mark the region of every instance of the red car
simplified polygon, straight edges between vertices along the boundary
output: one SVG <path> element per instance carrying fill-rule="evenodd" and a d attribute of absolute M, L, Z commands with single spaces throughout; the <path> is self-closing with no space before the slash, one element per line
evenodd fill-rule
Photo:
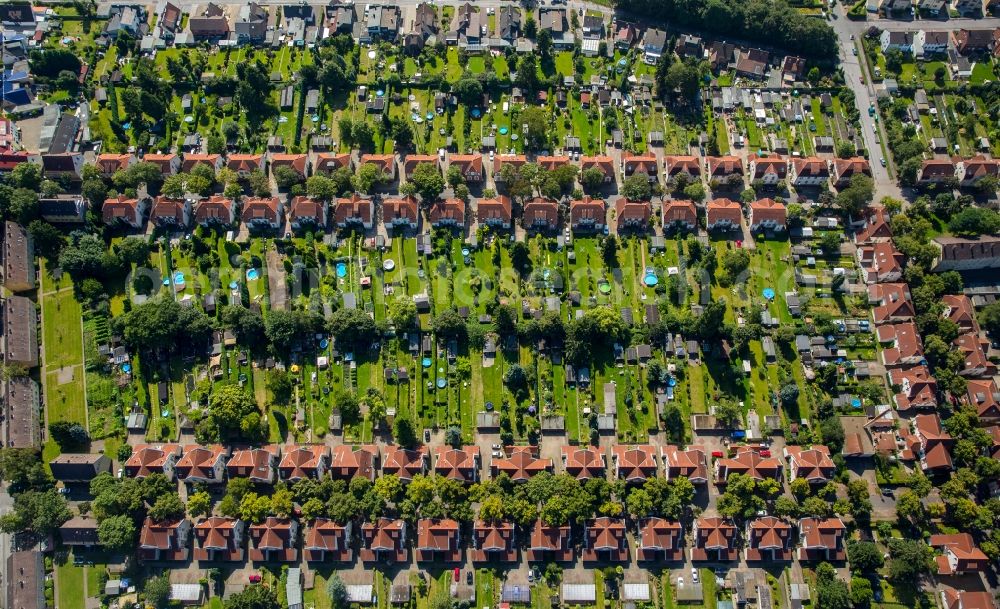
<path fill-rule="evenodd" d="M 763 457 L 767 458 L 771 457 L 771 451 L 768 449 L 763 449 L 759 451 L 760 456 Z"/>
<path fill-rule="evenodd" d="M 724 453 L 721 451 L 713 451 L 712 453 L 712 457 L 715 458 L 720 458 L 724 457 Z"/>
<path fill-rule="evenodd" d="M 262 576 L 259 574 L 255 573 L 248 575 L 249 582 L 252 583 L 260 583 L 262 580 Z"/>
<path fill-rule="evenodd" d="M 460 578 L 460 570 L 457 566 L 453 571 L 454 580 L 455 582 L 459 582 Z"/>

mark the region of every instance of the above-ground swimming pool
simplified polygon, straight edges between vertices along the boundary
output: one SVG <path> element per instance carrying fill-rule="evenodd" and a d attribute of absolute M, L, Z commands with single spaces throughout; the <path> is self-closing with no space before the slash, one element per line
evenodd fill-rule
<path fill-rule="evenodd" d="M 127 363 L 124 363 L 121 367 L 123 372 L 128 373 L 130 373 L 132 368 L 131 369 L 131 364 Z"/>
<path fill-rule="evenodd" d="M 248 280 L 255 280 L 259 278 L 259 272 L 256 268 L 252 268 L 247 271 L 246 275 Z"/>
<path fill-rule="evenodd" d="M 643 278 L 643 283 L 648 287 L 653 287 L 657 285 L 659 280 L 653 268 L 645 268 L 645 274 Z"/>
<path fill-rule="evenodd" d="M 432 366 L 432 361 L 430 357 L 424 357 L 422 360 L 422 365 L 424 368 L 428 368 Z"/>
<path fill-rule="evenodd" d="M 320 348 L 325 350 L 328 347 L 329 343 L 328 339 L 323 338 L 320 342 Z"/>
<path fill-rule="evenodd" d="M 775 296 L 775 291 L 771 288 L 764 288 L 762 292 L 763 297 L 768 300 L 773 300 Z"/>
<path fill-rule="evenodd" d="M 346 264 L 342 262 L 338 262 L 336 265 L 336 273 L 338 278 L 342 278 L 346 276 L 347 270 Z"/>
<path fill-rule="evenodd" d="M 237 289 L 239 284 L 238 283 L 238 282 L 234 280 L 229 283 L 229 288 L 232 289 Z"/>
<path fill-rule="evenodd" d="M 395 268 L 395 264 L 394 260 L 390 259 L 387 259 L 383 261 L 383 269 L 386 271 L 391 271 Z"/>

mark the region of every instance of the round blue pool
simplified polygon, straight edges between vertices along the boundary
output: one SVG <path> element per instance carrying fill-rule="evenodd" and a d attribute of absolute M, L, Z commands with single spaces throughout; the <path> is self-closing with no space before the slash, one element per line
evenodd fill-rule
<path fill-rule="evenodd" d="M 422 365 L 424 368 L 428 368 L 432 366 L 432 361 L 430 357 L 424 357 L 422 360 Z"/>
<path fill-rule="evenodd" d="M 506 127 L 500 127 L 499 129 L 499 133 L 502 135 L 506 135 L 508 132 L 508 128 Z"/>
<path fill-rule="evenodd" d="M 383 90 L 377 90 L 376 92 L 376 96 L 379 97 L 383 97 L 385 93 Z"/>
<path fill-rule="evenodd" d="M 184 273 L 178 272 L 174 274 L 173 279 L 174 284 L 182 286 L 185 284 L 185 278 Z"/>
<path fill-rule="evenodd" d="M 674 377 L 670 377 L 668 381 L 668 386 L 672 387 L 676 386 L 676 380 Z"/>
<path fill-rule="evenodd" d="M 130 373 L 132 368 L 131 369 L 131 364 L 127 363 L 126 363 L 122 365 L 122 371 L 126 373 Z"/>
<path fill-rule="evenodd" d="M 771 288 L 765 288 L 762 292 L 763 297 L 768 300 L 773 300 L 775 296 L 775 291 Z"/>
<path fill-rule="evenodd" d="M 473 108 L 470 113 L 473 118 L 480 118 L 481 114 L 481 110 L 478 108 Z"/>
<path fill-rule="evenodd" d="M 447 383 L 446 379 L 440 377 L 437 381 L 437 387 L 442 389 L 446 387 Z"/>
<path fill-rule="evenodd" d="M 323 338 L 320 342 L 320 345 L 321 349 L 325 349 L 328 347 L 329 343 L 328 339 Z"/>
<path fill-rule="evenodd" d="M 238 287 L 238 283 L 234 280 L 229 283 L 229 288 L 231 289 L 235 289 Z"/>
<path fill-rule="evenodd" d="M 336 265 L 336 271 L 337 277 L 341 278 L 345 277 L 347 273 L 347 269 L 346 264 L 342 262 L 338 262 Z"/>
<path fill-rule="evenodd" d="M 648 287 L 653 287 L 657 285 L 659 281 L 658 277 L 655 272 L 652 268 L 647 268 L 644 275 L 643 279 L 643 283 Z"/>
<path fill-rule="evenodd" d="M 259 278 L 259 272 L 256 268 L 252 268 L 247 271 L 247 279 L 250 280 L 255 280 Z"/>

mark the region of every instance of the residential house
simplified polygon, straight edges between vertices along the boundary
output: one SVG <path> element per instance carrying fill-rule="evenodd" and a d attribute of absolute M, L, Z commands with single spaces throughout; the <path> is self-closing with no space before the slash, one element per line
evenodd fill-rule
<path fill-rule="evenodd" d="M 521 37 L 522 29 L 522 21 L 520 9 L 514 6 L 508 5 L 502 5 L 499 10 L 497 20 L 496 36 L 509 42 L 515 41 Z"/>
<path fill-rule="evenodd" d="M 35 289 L 36 278 L 33 239 L 30 232 L 22 225 L 9 220 L 4 223 L 4 232 L 0 257 L 2 261 L 2 285 L 12 292 L 16 293 L 30 291 Z"/>
<path fill-rule="evenodd" d="M 898 387 L 899 391 L 893 396 L 897 411 L 904 412 L 914 409 L 928 409 L 937 407 L 937 398 L 938 388 L 936 380 L 925 365 L 908 365 L 888 370 L 889 383 L 893 388 Z"/>
<path fill-rule="evenodd" d="M 1000 423 L 1000 389 L 994 379 L 968 379 L 965 402 L 973 406 L 976 410 L 981 423 Z"/>
<path fill-rule="evenodd" d="M 38 203 L 38 209 L 40 217 L 51 224 L 59 225 L 64 224 L 83 224 L 86 219 L 86 212 L 88 208 L 87 200 L 82 195 L 74 194 L 59 194 L 52 197 L 40 197 Z"/>
<path fill-rule="evenodd" d="M 558 229 L 559 221 L 559 207 L 556 202 L 545 198 L 537 197 L 525 202 L 522 207 L 522 215 L 521 222 L 523 227 L 527 230 L 550 231 Z"/>
<path fill-rule="evenodd" d="M 958 336 L 952 343 L 954 349 L 963 355 L 964 365 L 958 372 L 962 377 L 986 377 L 996 375 L 996 365 L 986 357 L 986 353 L 990 346 L 990 340 L 971 332 L 966 332 Z"/>
<path fill-rule="evenodd" d="M 817 157 L 806 157 L 802 158 L 793 158 L 790 164 L 791 168 L 790 179 L 793 185 L 798 188 L 809 186 L 823 186 L 829 181 L 830 175 L 829 168 L 826 161 Z"/>
<path fill-rule="evenodd" d="M 481 466 L 481 459 L 479 447 L 474 445 L 460 448 L 454 448 L 446 446 L 435 446 L 434 451 L 434 473 L 447 478 L 469 484 L 478 482 Z"/>
<path fill-rule="evenodd" d="M 937 534 L 931 535 L 927 544 L 941 553 L 935 557 L 938 575 L 962 575 L 970 573 L 979 573 L 988 569 L 990 561 L 984 552 L 976 545 L 972 535 L 966 532 L 950 534 Z"/>
<path fill-rule="evenodd" d="M 610 157 L 606 156 L 582 156 L 580 159 L 580 170 L 581 174 L 590 169 L 596 169 L 602 172 L 604 176 L 603 180 L 605 184 L 609 184 L 613 182 L 615 178 L 614 160 Z"/>
<path fill-rule="evenodd" d="M 230 25 L 223 8 L 213 2 L 209 2 L 203 10 L 189 15 L 188 24 L 188 29 L 193 39 L 198 40 L 224 38 L 229 37 Z"/>
<path fill-rule="evenodd" d="M 358 229 L 369 230 L 374 226 L 374 202 L 370 197 L 354 193 L 348 198 L 338 198 L 335 203 L 333 224 L 340 230 L 354 230 Z"/>
<path fill-rule="evenodd" d="M 472 562 L 496 564 L 503 563 L 512 563 L 518 561 L 518 551 L 515 536 L 514 523 L 507 521 L 485 521 L 479 520 L 474 523 L 473 532 Z"/>
<path fill-rule="evenodd" d="M 89 516 L 81 515 L 72 517 L 72 518 L 59 526 L 59 536 L 63 545 L 76 548 L 93 548 L 102 545 L 98 533 L 98 524 L 96 518 Z"/>
<path fill-rule="evenodd" d="M 667 45 L 667 35 L 665 31 L 657 28 L 648 28 L 643 36 L 642 49 L 644 62 L 649 65 L 656 65 L 660 60 Z"/>
<path fill-rule="evenodd" d="M 373 482 L 377 475 L 379 460 L 379 448 L 375 445 L 342 445 L 335 445 L 331 450 L 329 472 L 332 478 L 350 481 L 355 478 L 365 478 Z"/>
<path fill-rule="evenodd" d="M 582 557 L 585 562 L 592 562 L 601 561 L 622 563 L 629 561 L 629 543 L 624 519 L 604 517 L 600 517 L 589 521 L 585 524 L 584 539 L 584 546 L 582 552 Z"/>
<path fill-rule="evenodd" d="M 396 163 L 395 156 L 391 154 L 363 154 L 360 158 L 359 166 L 363 166 L 367 164 L 372 164 L 376 166 L 387 180 L 391 182 L 397 179 L 396 168 Z"/>
<path fill-rule="evenodd" d="M 789 523 L 773 516 L 759 516 L 748 523 L 746 534 L 747 541 L 745 555 L 747 562 L 788 562 L 792 560 L 794 549 L 794 543 L 792 539 L 792 528 Z"/>
<path fill-rule="evenodd" d="M 742 211 L 739 204 L 727 198 L 717 198 L 709 201 L 706 206 L 706 227 L 708 231 L 719 230 L 730 231 L 739 229 L 742 221 Z"/>
<path fill-rule="evenodd" d="M 766 77 L 770 55 L 765 51 L 755 48 L 746 49 L 738 48 L 736 52 L 737 55 L 735 68 L 738 75 L 748 78 L 762 80 Z"/>
<path fill-rule="evenodd" d="M 348 523 L 343 525 L 326 518 L 318 518 L 307 528 L 303 542 L 303 550 L 307 561 L 312 562 L 349 562 L 353 559 L 352 538 L 353 523 Z"/>
<path fill-rule="evenodd" d="M 748 157 L 748 167 L 751 183 L 759 183 L 769 186 L 773 186 L 786 179 L 788 168 L 788 163 L 783 157 L 775 156 L 759 156 L 751 153 Z"/>
<path fill-rule="evenodd" d="M 195 219 L 198 224 L 204 227 L 214 226 L 225 227 L 230 227 L 234 225 L 236 220 L 236 206 L 232 200 L 226 197 L 218 195 L 214 195 L 206 199 L 201 201 L 195 211 Z"/>
<path fill-rule="evenodd" d="M 123 226 L 134 229 L 139 229 L 144 226 L 149 202 L 148 198 L 127 198 L 123 196 L 111 199 L 106 199 L 102 208 L 102 216 L 105 224 L 111 226 Z"/>
<path fill-rule="evenodd" d="M 846 558 L 846 537 L 847 529 L 843 522 L 837 517 L 827 518 L 807 517 L 799 520 L 799 535 L 801 546 L 798 553 L 799 561 L 810 561 L 843 562 Z"/>
<path fill-rule="evenodd" d="M 480 199 L 477 204 L 477 219 L 479 224 L 487 225 L 495 229 L 509 229 L 512 225 L 512 207 L 510 198 L 503 195 L 488 199 Z"/>
<path fill-rule="evenodd" d="M 570 201 L 570 224 L 573 231 L 589 232 L 590 231 L 603 231 L 606 226 L 607 216 L 606 206 L 604 201 L 599 199 L 593 199 L 586 195 L 583 199 Z"/>
<path fill-rule="evenodd" d="M 431 225 L 435 227 L 464 228 L 465 224 L 465 202 L 460 199 L 454 198 L 436 201 L 431 205 L 428 215 Z"/>
<path fill-rule="evenodd" d="M 122 154 L 102 153 L 97 156 L 95 164 L 102 177 L 111 178 L 116 172 L 126 170 L 137 161 L 134 154 Z"/>
<path fill-rule="evenodd" d="M 409 180 L 414 170 L 421 164 L 429 164 L 440 172 L 438 156 L 433 155 L 408 154 L 403 161 L 403 175 L 406 180 Z"/>
<path fill-rule="evenodd" d="M 707 178 L 712 185 L 724 186 L 743 185 L 744 171 L 742 159 L 737 156 L 710 156 L 705 159 Z"/>
<path fill-rule="evenodd" d="M 862 273 L 866 283 L 887 282 L 896 282 L 902 278 L 903 268 L 906 259 L 895 247 L 891 241 L 883 241 L 857 248 L 857 256 Z"/>
<path fill-rule="evenodd" d="M 266 198 L 247 198 L 243 203 L 241 214 L 242 222 L 252 230 L 278 230 L 284 222 L 284 205 L 278 197 L 270 197 Z"/>
<path fill-rule="evenodd" d="M 912 321 L 894 324 L 886 324 L 876 328 L 876 334 L 879 342 L 883 345 L 882 356 L 883 364 L 887 366 L 894 366 L 921 363 L 924 358 L 921 339 L 915 324 Z"/>
<path fill-rule="evenodd" d="M 783 467 L 779 460 L 770 456 L 764 457 L 757 449 L 747 446 L 737 448 L 734 456 L 715 459 L 714 470 L 716 484 L 725 484 L 731 474 L 741 474 L 752 478 L 757 481 L 768 479 L 781 480 Z"/>
<path fill-rule="evenodd" d="M 954 442 L 953 438 L 947 432 L 943 430 L 939 416 L 935 414 L 919 414 L 914 418 L 913 435 L 918 444 L 915 453 L 919 460 L 922 469 L 928 473 L 938 473 L 951 471 L 953 467 L 951 452 Z"/>
<path fill-rule="evenodd" d="M 320 152 L 315 155 L 314 171 L 318 173 L 323 172 L 332 173 L 339 169 L 344 168 L 352 171 L 352 155 L 349 153 L 338 153 Z"/>
<path fill-rule="evenodd" d="M 952 45 L 960 55 L 968 55 L 986 52 L 993 48 L 994 42 L 994 31 L 991 29 L 977 29 L 973 30 L 963 28 L 951 32 Z"/>
<path fill-rule="evenodd" d="M 142 162 L 155 164 L 159 167 L 161 175 L 164 178 L 177 174 L 181 169 L 181 158 L 177 153 L 159 154 L 147 153 L 142 157 Z"/>
<path fill-rule="evenodd" d="M 506 154 L 496 154 L 493 161 L 494 181 L 502 183 L 504 179 L 501 172 L 504 166 L 510 166 L 516 170 L 520 170 L 520 168 L 528 162 L 526 155 Z M 455 162 L 453 156 L 451 162 Z"/>
<path fill-rule="evenodd" d="M 19 296 L 11 296 L 0 301 L 0 316 L 4 321 L 3 339 L 4 363 L 10 365 L 20 365 L 29 369 L 38 366 L 38 343 L 37 332 L 38 322 L 35 303 L 27 297 Z M 14 413 L 7 413 L 8 417 Z"/>
<path fill-rule="evenodd" d="M 330 449 L 327 445 L 292 445 L 285 447 L 278 468 L 280 479 L 293 482 L 304 478 L 322 479 L 329 468 L 330 458 Z"/>
<path fill-rule="evenodd" d="M 195 525 L 194 531 L 197 542 L 194 552 L 194 559 L 201 562 L 242 562 L 245 558 L 245 538 L 246 526 L 244 522 L 234 518 L 213 516 L 203 519 Z"/>
<path fill-rule="evenodd" d="M 903 283 L 881 283 L 868 285 L 868 300 L 872 308 L 873 318 L 876 325 L 900 322 L 912 320 L 915 314 L 915 310 L 907 284 Z"/>
<path fill-rule="evenodd" d="M 881 205 L 867 207 L 863 212 L 863 226 L 854 234 L 854 240 L 856 244 L 861 245 L 887 241 L 891 239 L 892 234 L 890 225 L 884 209 Z"/>
<path fill-rule="evenodd" d="M 387 228 L 394 229 L 407 229 L 414 230 L 418 227 L 419 209 L 419 205 L 417 199 L 413 195 L 409 196 L 385 198 L 382 201 L 382 221 Z"/>
<path fill-rule="evenodd" d="M 533 562 L 569 562 L 573 560 L 574 550 L 570 526 L 566 525 L 559 526 L 546 524 L 540 519 L 534 523 L 531 531 L 528 549 L 528 561 Z"/>
<path fill-rule="evenodd" d="M 764 198 L 750 203 L 749 208 L 749 225 L 751 232 L 766 231 L 784 231 L 787 227 L 787 211 L 784 205 L 770 198 Z"/>
<path fill-rule="evenodd" d="M 43 175 L 46 179 L 57 180 L 64 176 L 73 182 L 80 182 L 82 179 L 82 170 L 84 163 L 83 154 L 76 152 L 65 152 L 61 153 L 50 153 L 41 155 Z"/>
<path fill-rule="evenodd" d="M 234 26 L 237 42 L 241 44 L 256 44 L 264 41 L 267 31 L 269 16 L 267 8 L 255 2 L 250 2 L 239 8 Z"/>
<path fill-rule="evenodd" d="M 308 176 L 308 155 L 304 154 L 295 154 L 275 153 L 270 155 L 270 169 L 272 176 L 276 176 L 275 172 L 282 167 L 287 167 L 293 171 L 303 180 Z"/>
<path fill-rule="evenodd" d="M 230 448 L 219 445 L 207 446 L 189 445 L 184 447 L 182 456 L 175 466 L 175 471 L 178 479 L 189 484 L 218 484 L 223 483 L 226 465 L 230 452 Z"/>
<path fill-rule="evenodd" d="M 264 166 L 264 156 L 261 154 L 232 154 L 227 158 L 226 165 L 230 170 L 235 172 L 240 178 L 245 179 L 253 172 L 257 170 L 262 170 Z"/>
<path fill-rule="evenodd" d="M 135 446 L 131 455 L 125 462 L 123 468 L 126 475 L 133 478 L 144 478 L 155 473 L 164 475 L 168 480 L 173 480 L 175 475 L 175 467 L 181 456 L 181 446 L 177 444 L 140 444 Z"/>
<path fill-rule="evenodd" d="M 641 562 L 678 562 L 684 560 L 683 545 L 683 532 L 679 522 L 657 517 L 649 517 L 638 520 L 637 551 L 637 560 Z"/>
<path fill-rule="evenodd" d="M 235 450 L 226 464 L 226 470 L 229 478 L 248 478 L 256 484 L 272 484 L 277 480 L 278 464 L 281 452 L 280 447 L 276 445 L 268 445 L 261 447 Z"/>
<path fill-rule="evenodd" d="M 691 553 L 691 561 L 706 562 L 730 562 L 738 559 L 738 549 L 736 545 L 737 530 L 734 524 L 727 519 L 703 516 L 697 519 L 694 526 L 694 546 Z"/>
<path fill-rule="evenodd" d="M 538 455 L 538 448 L 531 446 L 512 446 L 504 449 L 502 457 L 493 457 L 490 466 L 491 476 L 495 478 L 505 472 L 513 482 L 525 482 L 540 472 L 546 471 L 551 473 L 553 469 L 552 459 L 542 458 Z"/>
<path fill-rule="evenodd" d="M 328 210 L 326 202 L 311 197 L 299 195 L 292 198 L 289 211 L 289 219 L 292 229 L 296 231 L 305 230 L 323 230 L 327 225 L 327 216 Z"/>
<path fill-rule="evenodd" d="M 293 519 L 268 516 L 263 522 L 249 526 L 250 547 L 249 557 L 252 562 L 298 562 L 298 538 L 299 522 Z"/>
<path fill-rule="evenodd" d="M 789 464 L 789 482 L 801 478 L 813 484 L 819 484 L 829 482 L 833 477 L 836 467 L 831 458 L 829 448 L 821 445 L 815 445 L 810 447 L 798 446 L 785 446 L 784 455 Z"/>
<path fill-rule="evenodd" d="M 190 546 L 192 525 L 190 521 L 185 519 L 170 519 L 163 521 L 155 521 L 148 516 L 144 521 L 140 533 L 138 545 L 138 558 L 143 561 L 155 562 L 166 561 L 187 561 L 190 555 Z"/>
<path fill-rule="evenodd" d="M 224 165 L 224 161 L 222 156 L 217 154 L 195 154 L 185 154 L 181 163 L 181 172 L 186 174 L 191 172 L 197 165 L 206 165 L 214 172 L 218 172 Z"/>
<path fill-rule="evenodd" d="M 430 457 L 427 447 L 421 446 L 415 449 L 408 449 L 397 446 L 388 446 L 386 451 L 382 468 L 383 475 L 395 475 L 405 483 L 411 481 L 414 476 L 427 474 L 430 467 Z"/>
<path fill-rule="evenodd" d="M 637 155 L 633 154 L 625 154 L 623 157 L 623 173 L 626 178 L 636 174 L 645 175 L 650 183 L 657 182 L 657 169 L 658 163 L 656 157 L 650 154 Z"/>
<path fill-rule="evenodd" d="M 956 168 L 954 162 L 949 159 L 928 159 L 923 160 L 917 176 L 917 181 L 918 185 L 924 186 L 932 184 L 940 184 L 951 180 L 956 177 Z"/>
<path fill-rule="evenodd" d="M 880 47 L 883 53 L 893 50 L 897 50 L 905 54 L 912 54 L 915 34 L 910 31 L 899 31 L 886 29 L 882 31 L 879 37 Z"/>
<path fill-rule="evenodd" d="M 561 451 L 564 470 L 567 474 L 581 481 L 593 478 L 606 478 L 606 461 L 605 456 L 599 448 L 587 446 L 562 446 Z"/>
<path fill-rule="evenodd" d="M 967 271 L 1000 267 L 1000 238 L 985 235 L 977 238 L 948 237 L 944 236 L 932 238 L 931 243 L 938 249 L 938 255 L 932 268 L 933 271 L 940 272 L 951 270 Z"/>
<path fill-rule="evenodd" d="M 178 230 L 186 229 L 190 224 L 192 208 L 191 200 L 187 198 L 175 199 L 160 195 L 154 199 L 150 212 L 150 219 L 157 227 Z"/>
<path fill-rule="evenodd" d="M 707 484 L 709 477 L 705 448 L 698 446 L 689 446 L 684 450 L 674 444 L 661 447 L 660 452 L 663 463 L 666 480 L 683 477 L 688 479 L 694 484 Z"/>
<path fill-rule="evenodd" d="M 112 462 L 108 456 L 97 453 L 69 453 L 59 455 L 49 462 L 49 468 L 55 480 L 65 483 L 78 483 L 89 482 L 99 474 L 111 472 Z"/>
<path fill-rule="evenodd" d="M 637 230 L 644 230 L 649 227 L 650 222 L 652 215 L 652 208 L 649 201 L 630 201 L 620 196 L 615 203 L 615 218 L 617 231 L 620 232 L 632 229 Z"/>
<path fill-rule="evenodd" d="M 482 181 L 484 176 L 483 169 L 483 158 L 481 154 L 457 154 L 449 155 L 448 162 L 450 167 L 455 166 L 459 167 L 467 183 L 478 183 Z"/>
<path fill-rule="evenodd" d="M 682 156 L 673 155 L 665 157 L 664 161 L 665 165 L 665 180 L 667 184 L 674 184 L 680 175 L 685 176 L 688 183 L 699 182 L 701 178 L 701 166 L 697 157 L 688 155 Z"/>
<path fill-rule="evenodd" d="M 623 480 L 628 484 L 640 484 L 649 478 L 657 477 L 658 464 L 656 459 L 657 451 L 653 445 L 619 445 L 612 446 L 612 467 L 616 478 Z"/>
<path fill-rule="evenodd" d="M 845 159 L 839 158 L 833 160 L 831 177 L 836 188 L 840 189 L 849 185 L 852 178 L 856 175 L 863 175 L 871 178 L 872 172 L 868 160 L 863 157 L 854 157 Z"/>
<path fill-rule="evenodd" d="M 382 517 L 373 522 L 366 522 L 361 526 L 362 542 L 360 553 L 361 559 L 366 563 L 377 563 L 381 564 L 392 563 L 398 564 L 408 562 L 407 525 L 405 521 Z"/>
<path fill-rule="evenodd" d="M 1000 162 L 996 159 L 988 159 L 980 155 L 978 156 L 966 159 L 958 158 L 953 159 L 955 166 L 955 174 L 961 187 L 974 187 L 984 178 L 990 177 L 995 179 L 1000 177 Z"/>
<path fill-rule="evenodd" d="M 417 523 L 417 537 L 415 545 L 415 549 L 418 562 L 437 563 L 456 563 L 461 561 L 462 552 L 461 539 L 461 527 L 459 523 L 450 519 L 442 519 L 420 518 Z"/>
<path fill-rule="evenodd" d="M 919 59 L 945 53 L 948 49 L 949 35 L 947 31 L 937 31 L 919 30 L 914 37 L 913 47 L 914 55 Z"/>
<path fill-rule="evenodd" d="M 695 230 L 698 224 L 697 213 L 697 209 L 692 201 L 686 200 L 670 200 L 664 202 L 662 206 L 662 223 L 665 231 L 673 229 L 691 231 Z"/>

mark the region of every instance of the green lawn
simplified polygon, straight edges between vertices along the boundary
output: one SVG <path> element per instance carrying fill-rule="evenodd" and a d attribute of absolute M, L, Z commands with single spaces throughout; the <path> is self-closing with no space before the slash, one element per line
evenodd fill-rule
<path fill-rule="evenodd" d="M 86 606 L 84 594 L 84 568 L 80 566 L 74 566 L 71 555 L 64 563 L 56 566 L 56 582 L 57 604 L 60 609 L 82 609 Z"/>
<path fill-rule="evenodd" d="M 67 275 L 62 275 L 58 281 L 49 274 L 47 262 L 42 263 L 40 298 L 42 310 L 42 330 L 41 343 L 44 347 L 44 382 L 49 421 L 64 420 L 86 423 L 86 403 L 84 387 L 84 356 L 83 351 L 82 308 L 75 298 L 71 281 Z"/>

